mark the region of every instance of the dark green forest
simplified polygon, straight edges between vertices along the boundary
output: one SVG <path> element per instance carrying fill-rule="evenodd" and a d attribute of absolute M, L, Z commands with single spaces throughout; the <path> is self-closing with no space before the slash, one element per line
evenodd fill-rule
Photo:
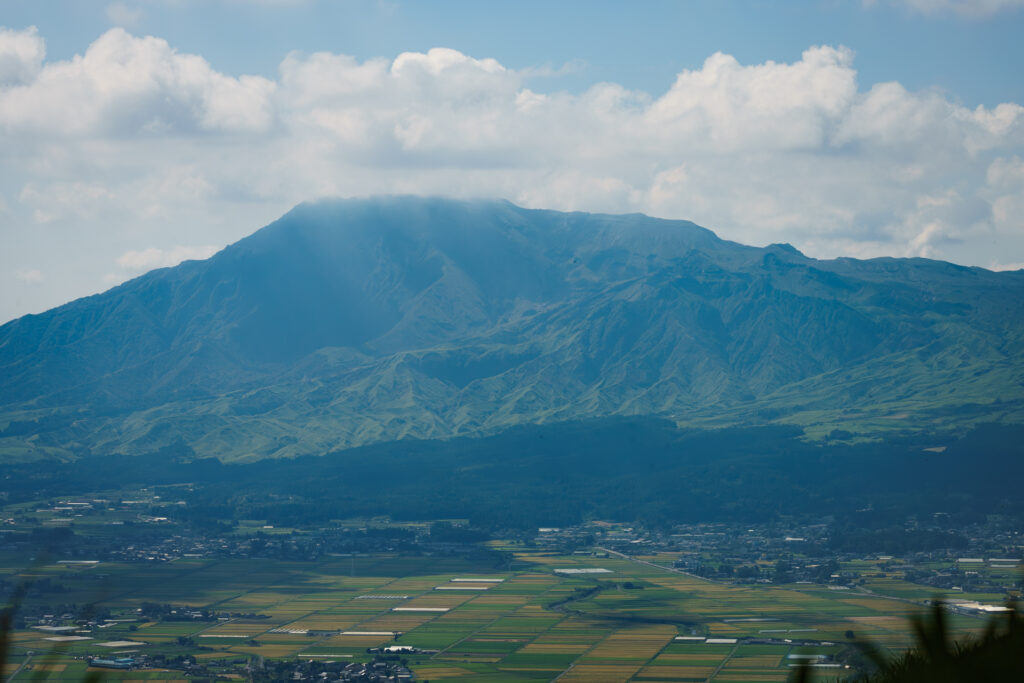
<path fill-rule="evenodd" d="M 886 544 L 955 547 L 958 539 L 944 534 L 913 534 L 889 528 L 910 517 L 931 518 L 938 512 L 956 528 L 995 514 L 1024 519 L 1024 505 L 1018 493 L 1024 466 L 1020 453 L 1024 427 L 988 425 L 977 428 L 938 453 L 926 450 L 931 444 L 924 438 L 895 438 L 874 443 L 808 442 L 796 428 L 770 427 L 708 431 L 679 430 L 668 422 L 649 419 L 610 419 L 513 429 L 499 436 L 438 441 L 398 441 L 314 457 L 229 464 L 195 456 L 183 442 L 144 456 L 106 456 L 67 462 L 33 462 L 7 466 L 3 477 L 8 502 L 113 490 L 134 486 L 169 487 L 165 498 L 186 500 L 179 515 L 197 523 L 261 518 L 282 526 L 303 526 L 359 516 L 386 515 L 396 520 L 469 519 L 475 528 L 497 530 L 569 525 L 592 519 L 636 521 L 654 529 L 688 521 L 764 521 L 794 515 L 828 516 L 843 533 L 833 541 L 839 550 Z"/>

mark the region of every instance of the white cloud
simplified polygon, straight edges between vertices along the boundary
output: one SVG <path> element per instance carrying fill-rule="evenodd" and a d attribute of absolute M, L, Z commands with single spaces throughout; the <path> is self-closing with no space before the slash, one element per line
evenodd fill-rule
<path fill-rule="evenodd" d="M 32 285 L 36 284 L 40 284 L 45 280 L 43 273 L 36 269 L 17 269 L 14 274 L 15 278 L 24 283 Z"/>
<path fill-rule="evenodd" d="M 218 246 L 176 246 L 167 250 L 152 247 L 137 251 L 133 250 L 125 252 L 117 259 L 117 263 L 121 268 L 131 271 L 141 272 L 157 268 L 169 267 L 177 265 L 186 260 L 199 260 L 208 258 L 218 251 Z"/>
<path fill-rule="evenodd" d="M 108 19 L 113 25 L 125 28 L 132 28 L 139 24 L 143 15 L 142 9 L 137 6 L 131 6 L 122 2 L 112 2 L 106 8 L 105 12 Z"/>
<path fill-rule="evenodd" d="M 21 189 L 19 200 L 24 205 L 34 207 L 34 220 L 38 223 L 48 223 L 68 214 L 78 218 L 95 221 L 115 197 L 113 193 L 102 184 L 79 181 L 72 182 L 59 182 L 42 186 L 30 182 Z"/>
<path fill-rule="evenodd" d="M 998 158 L 994 160 L 987 170 L 986 175 L 987 182 L 993 187 L 1017 191 L 1024 188 L 1024 160 L 1017 156 L 1011 158 Z"/>
<path fill-rule="evenodd" d="M 1010 234 L 1020 237 L 1024 234 L 1024 161 L 1018 155 L 1011 158 L 996 158 L 988 168 L 986 174 L 987 185 L 982 193 L 990 203 L 992 208 L 992 221 L 996 235 Z M 993 262 L 1002 263 L 1008 258 L 1020 258 L 1021 252 L 1011 253 L 998 253 L 993 256 Z"/>
<path fill-rule="evenodd" d="M 199 56 L 181 53 L 157 37 L 136 37 L 117 27 L 100 36 L 80 57 L 43 63 L 44 45 L 34 30 L 0 32 L 0 55 L 20 55 L 5 68 L 11 87 L 0 87 L 0 194 L 11 201 L 5 223 L 46 240 L 80 234 L 97 253 L 93 283 L 102 279 L 102 264 L 116 260 L 132 272 L 207 253 L 131 249 L 134 244 L 223 244 L 239 238 L 299 201 L 326 195 L 358 195 L 389 192 L 504 197 L 530 206 L 572 210 L 639 211 L 694 220 L 731 239 L 758 244 L 787 241 L 815 256 L 927 255 L 981 265 L 1022 261 L 1024 248 L 1024 108 L 1014 102 L 971 109 L 934 90 L 910 91 L 898 83 L 859 84 L 853 52 L 841 47 L 811 47 L 792 63 L 743 64 L 729 54 L 713 54 L 699 68 L 682 71 L 663 93 L 641 92 L 602 82 L 579 94 L 531 91 L 526 73 L 446 48 L 366 60 L 330 53 L 288 54 L 274 79 L 220 74 Z"/>
<path fill-rule="evenodd" d="M 932 153 L 938 150 L 970 154 L 1003 146 L 1008 142 L 1018 144 L 1024 141 L 1024 107 L 1014 103 L 1003 103 L 992 109 L 981 106 L 971 110 L 949 100 L 937 91 L 910 93 L 897 83 L 882 83 L 874 86 L 850 107 L 834 140 L 836 145 L 851 144 L 874 146 L 894 152 L 905 151 L 915 155 L 924 149 Z"/>
<path fill-rule="evenodd" d="M 45 43 L 38 35 L 37 29 L 33 26 L 20 32 L 0 27 L 0 88 L 23 84 L 32 81 L 38 74 L 42 67 L 42 63 L 45 56 Z"/>
<path fill-rule="evenodd" d="M 0 91 L 0 127 L 23 133 L 34 132 L 61 135 L 129 137 L 139 135 L 184 133 L 210 131 L 230 133 L 257 133 L 267 130 L 273 122 L 270 103 L 275 84 L 256 75 L 234 78 L 215 72 L 202 57 L 177 53 L 164 40 L 152 37 L 135 38 L 121 28 L 112 28 L 96 40 L 83 55 L 70 60 L 47 64 L 21 87 Z M 24 39 L 24 34 L 0 34 L 0 54 L 13 51 Z"/>
<path fill-rule="evenodd" d="M 700 70 L 681 72 L 667 94 L 656 100 L 645 114 L 646 125 L 663 133 L 669 143 L 692 145 L 701 141 L 710 149 L 719 153 L 739 150 L 789 150 L 821 147 L 831 129 L 848 110 L 857 93 L 856 74 L 852 67 L 853 53 L 843 48 L 818 47 L 804 51 L 801 60 L 793 64 L 768 63 L 744 67 L 732 56 L 718 53 L 707 59 Z"/>

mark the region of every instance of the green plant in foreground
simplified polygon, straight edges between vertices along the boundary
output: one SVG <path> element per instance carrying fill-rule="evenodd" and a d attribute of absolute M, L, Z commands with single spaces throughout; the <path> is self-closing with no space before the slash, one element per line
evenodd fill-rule
<path fill-rule="evenodd" d="M 5 671 L 14 629 L 14 617 L 21 605 L 29 588 L 29 582 L 20 582 L 16 586 L 14 591 L 0 609 L 0 673 L 5 681 L 13 679 L 14 675 L 8 676 Z M 45 681 L 49 676 L 49 672 L 45 669 L 39 669 L 32 674 L 31 681 Z M 89 672 L 82 679 L 83 683 L 94 683 L 102 679 L 100 672 Z M 47 654 L 60 653 L 67 645 L 60 644 Z"/>
<path fill-rule="evenodd" d="M 13 621 L 16 610 L 20 605 L 27 589 L 26 585 L 22 583 L 17 586 L 14 593 L 10 597 L 7 605 L 0 609 L 0 674 L 5 671 L 11 636 L 13 631 Z"/>
<path fill-rule="evenodd" d="M 915 646 L 896 658 L 887 657 L 880 648 L 869 642 L 854 642 L 859 650 L 875 667 L 875 671 L 860 679 L 868 683 L 994 683 L 1024 681 L 1024 617 L 1016 607 L 1003 614 L 991 616 L 983 636 L 958 642 L 951 638 L 945 606 L 941 601 L 935 601 L 928 614 L 911 617 Z M 796 683 L 811 683 L 814 669 L 805 663 L 795 670 L 790 680 Z"/>

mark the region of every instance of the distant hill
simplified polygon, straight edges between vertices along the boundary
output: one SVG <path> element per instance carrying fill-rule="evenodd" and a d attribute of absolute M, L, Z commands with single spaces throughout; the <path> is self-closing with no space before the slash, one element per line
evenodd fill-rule
<path fill-rule="evenodd" d="M 392 197 L 307 203 L 206 260 L 154 271 L 106 292 L 0 326 L 0 459 L 153 453 L 166 448 L 227 461 L 326 453 L 378 442 L 494 434 L 515 426 L 618 416 L 652 416 L 696 428 L 780 424 L 803 427 L 811 438 L 852 441 L 899 433 L 935 433 L 938 441 L 981 422 L 1024 423 L 1024 271 L 1000 273 L 923 259 L 815 260 L 784 244 L 758 249 L 718 239 L 712 232 L 685 221 L 523 209 L 506 202 Z"/>

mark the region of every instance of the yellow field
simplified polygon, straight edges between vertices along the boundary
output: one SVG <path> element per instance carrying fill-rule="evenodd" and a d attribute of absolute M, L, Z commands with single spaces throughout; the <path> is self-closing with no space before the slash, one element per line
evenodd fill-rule
<path fill-rule="evenodd" d="M 567 683 L 623 683 L 639 670 L 638 666 L 580 664 L 575 666 L 557 680 Z"/>
<path fill-rule="evenodd" d="M 528 596 L 514 595 L 493 594 L 491 595 L 482 595 L 473 599 L 473 604 L 502 605 L 524 605 L 529 600 Z"/>
<path fill-rule="evenodd" d="M 451 666 L 434 666 L 424 665 L 417 668 L 421 677 L 432 681 L 439 680 L 446 680 L 464 677 L 475 673 L 474 671 Z"/>
<path fill-rule="evenodd" d="M 587 658 L 630 659 L 650 659 L 678 634 L 674 627 L 658 626 L 628 628 L 613 633 L 587 654 Z"/>
<path fill-rule="evenodd" d="M 394 638 L 390 636 L 362 635 L 336 635 L 323 640 L 319 644 L 326 647 L 332 646 L 342 648 L 362 647 L 360 648 L 372 647 L 391 642 Z"/>
<path fill-rule="evenodd" d="M 303 630 L 326 631 L 337 630 L 346 630 L 358 623 L 358 617 L 346 615 L 320 614 L 310 615 L 284 625 L 284 629 Z M 214 633 L 216 630 L 211 630 L 205 633 Z"/>
<path fill-rule="evenodd" d="M 202 634 L 209 635 L 257 635 L 267 631 L 270 625 L 265 623 L 260 624 L 252 623 L 238 623 L 230 622 L 212 627 L 202 631 Z"/>
<path fill-rule="evenodd" d="M 435 613 L 388 613 L 380 617 L 360 623 L 357 627 L 350 630 L 407 632 L 439 616 Z"/>
<path fill-rule="evenodd" d="M 431 653 L 407 656 L 418 680 L 503 681 L 554 680 L 593 683 L 705 680 L 718 670 L 714 683 L 784 681 L 789 672 L 787 654 L 805 651 L 785 644 L 753 645 L 745 640 L 768 638 L 834 642 L 838 645 L 807 646 L 811 652 L 835 655 L 845 647 L 847 629 L 886 648 L 908 643 L 907 613 L 920 609 L 914 605 L 853 590 L 840 592 L 817 586 L 724 585 L 620 559 L 518 552 L 520 560 L 533 563 L 526 571 L 502 573 L 505 582 L 489 584 L 485 591 L 434 590 L 452 584 L 449 579 L 494 576 L 494 566 L 471 566 L 463 560 L 440 557 L 359 556 L 316 563 L 261 562 L 256 568 L 239 561 L 206 562 L 194 561 L 151 567 L 123 564 L 124 605 L 137 606 L 155 590 L 169 604 L 178 605 L 216 595 L 216 602 L 200 603 L 219 612 L 254 613 L 268 618 L 210 622 L 168 622 L 118 625 L 95 635 L 92 641 L 73 642 L 50 661 L 34 658 L 38 666 L 67 666 L 66 670 L 53 669 L 51 678 L 76 676 L 85 664 L 69 657 L 102 653 L 100 641 L 138 639 L 151 643 L 144 652 L 178 650 L 178 637 L 187 637 L 208 650 L 192 653 L 207 662 L 257 654 L 269 658 L 351 656 L 351 661 L 367 661 L 366 648 L 395 644 L 423 648 Z M 24 630 L 14 633 L 13 651 L 60 652 L 45 632 Z M 739 637 L 737 646 L 673 640 L 680 635 Z M 553 568 L 607 568 L 613 573 L 586 575 L 553 574 Z M 384 632 L 380 635 L 308 636 L 305 631 Z M 396 607 L 449 608 L 446 612 L 391 611 Z M 955 627 L 966 633 L 974 622 L 959 616 Z M 72 570 L 61 569 L 62 580 L 75 590 Z M 364 595 L 409 596 L 402 599 L 362 599 Z M 124 680 L 128 674 L 103 672 L 110 680 Z M 294 629 L 303 634 L 271 633 L 274 629 Z M 173 577 L 182 576 L 183 585 L 177 593 Z M 81 581 L 79 586 L 92 591 L 95 584 Z M 8 676 L 16 667 L 8 663 L 4 671 Z M 24 672 L 18 680 L 30 680 L 31 672 Z"/>
<path fill-rule="evenodd" d="M 714 673 L 715 667 L 655 666 L 646 666 L 635 676 L 639 680 L 662 679 L 706 679 Z"/>
<path fill-rule="evenodd" d="M 591 645 L 587 644 L 569 644 L 547 643 L 538 643 L 534 642 L 526 645 L 518 651 L 525 654 L 534 653 L 561 654 L 581 654 L 590 649 Z"/>
<path fill-rule="evenodd" d="M 713 653 L 703 654 L 685 654 L 663 653 L 658 656 L 655 660 L 656 663 L 671 663 L 704 662 L 713 661 L 720 662 L 725 659 L 725 655 L 717 656 Z"/>

